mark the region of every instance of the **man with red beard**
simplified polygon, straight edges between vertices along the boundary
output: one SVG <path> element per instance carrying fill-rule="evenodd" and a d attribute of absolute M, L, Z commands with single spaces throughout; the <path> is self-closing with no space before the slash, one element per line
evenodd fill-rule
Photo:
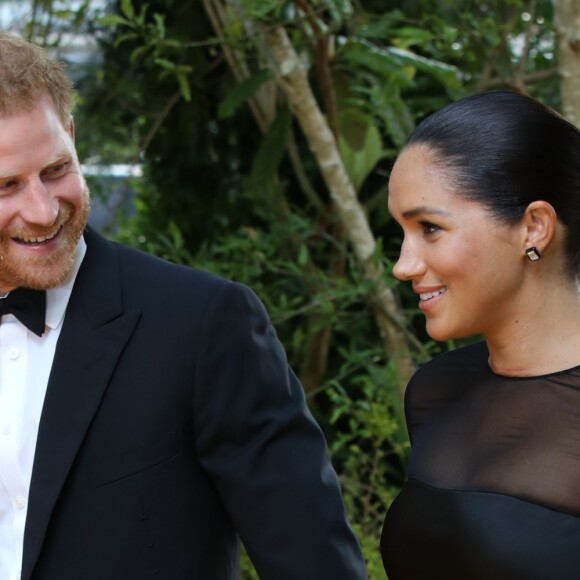
<path fill-rule="evenodd" d="M 140 580 L 150 577 L 171 580 L 232 580 L 237 577 L 240 536 L 261 578 L 275 580 L 354 580 L 367 578 L 361 552 L 344 514 L 338 482 L 328 458 L 323 436 L 307 410 L 301 387 L 291 370 L 260 301 L 244 286 L 110 243 L 86 226 L 90 201 L 75 149 L 70 83 L 62 69 L 37 46 L 6 34 L 0 34 L 0 576 L 8 580 Z"/>

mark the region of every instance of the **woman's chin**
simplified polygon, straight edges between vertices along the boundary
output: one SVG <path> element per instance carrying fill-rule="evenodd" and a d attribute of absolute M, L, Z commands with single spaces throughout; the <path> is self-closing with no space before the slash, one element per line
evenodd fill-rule
<path fill-rule="evenodd" d="M 426 327 L 426 331 L 430 338 L 436 341 L 440 342 L 444 342 L 450 340 L 459 339 L 464 338 L 473 334 L 468 332 L 461 332 L 461 330 L 456 328 L 442 327 L 442 325 L 432 324 L 427 323 Z"/>

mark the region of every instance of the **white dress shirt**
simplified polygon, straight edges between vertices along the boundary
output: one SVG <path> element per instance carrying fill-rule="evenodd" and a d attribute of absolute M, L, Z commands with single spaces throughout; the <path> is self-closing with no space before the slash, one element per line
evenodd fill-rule
<path fill-rule="evenodd" d="M 39 423 L 57 342 L 62 326 L 66 309 L 75 279 L 86 251 L 86 245 L 82 237 L 77 247 L 73 269 L 63 284 L 46 292 L 46 306 L 45 331 L 41 338 L 28 329 L 11 314 L 3 316 L 0 325 L 0 580 L 19 580 L 22 563 L 24 534 L 30 484 Z"/>

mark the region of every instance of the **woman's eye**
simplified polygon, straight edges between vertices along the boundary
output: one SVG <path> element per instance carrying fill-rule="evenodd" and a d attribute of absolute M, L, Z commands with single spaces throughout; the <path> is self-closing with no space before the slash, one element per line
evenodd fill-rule
<path fill-rule="evenodd" d="M 440 228 L 436 225 L 429 222 L 421 222 L 421 226 L 423 227 L 423 234 L 426 235 L 431 235 L 440 231 Z"/>

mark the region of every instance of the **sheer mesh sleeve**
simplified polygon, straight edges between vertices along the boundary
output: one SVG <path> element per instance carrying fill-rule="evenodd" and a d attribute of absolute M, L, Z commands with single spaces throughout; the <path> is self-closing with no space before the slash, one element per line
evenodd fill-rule
<path fill-rule="evenodd" d="M 486 343 L 479 343 L 437 357 L 416 373 L 408 387 L 405 404 L 412 449 L 407 482 L 388 512 L 381 541 L 382 554 L 390 580 L 577 580 L 580 576 L 580 367 L 544 376 L 516 378 L 499 376 L 489 368 Z"/>
<path fill-rule="evenodd" d="M 409 388 L 406 402 L 409 431 L 412 435 L 413 452 L 408 475 L 436 487 L 457 490 L 471 490 L 504 493 L 580 516 L 580 367 L 540 377 L 509 378 L 493 374 L 487 363 L 488 354 L 484 343 L 479 343 L 440 357 L 417 374 Z"/>

